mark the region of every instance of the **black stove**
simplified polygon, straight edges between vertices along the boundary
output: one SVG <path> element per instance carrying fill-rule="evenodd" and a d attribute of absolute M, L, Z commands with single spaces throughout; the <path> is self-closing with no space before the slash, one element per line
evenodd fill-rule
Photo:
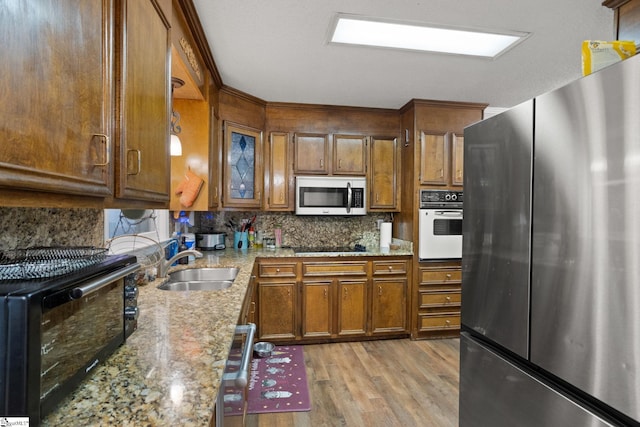
<path fill-rule="evenodd" d="M 331 247 L 293 247 L 292 250 L 297 254 L 324 254 L 335 253 L 339 254 L 350 253 L 360 253 L 365 252 L 368 250 L 364 245 L 357 244 L 352 247 L 347 246 Z"/>

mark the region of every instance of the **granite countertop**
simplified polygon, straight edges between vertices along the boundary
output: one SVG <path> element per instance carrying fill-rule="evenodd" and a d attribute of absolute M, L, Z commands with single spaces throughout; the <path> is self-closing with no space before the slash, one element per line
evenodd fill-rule
<path fill-rule="evenodd" d="M 77 425 L 159 425 L 208 426 L 211 419 L 221 378 L 256 257 L 300 257 L 290 249 L 237 251 L 228 249 L 223 251 L 203 252 L 204 256 L 187 266 L 173 267 L 182 268 L 224 266 L 239 267 L 239 273 L 231 287 L 223 290 L 186 292 L 160 290 L 156 287 L 166 280 L 160 278 L 139 288 L 138 304 L 140 311 L 137 329 L 128 340 L 50 414 L 42 422 L 42 426 Z M 357 256 L 395 256 L 412 255 L 410 243 L 398 250 L 383 253 L 378 251 L 366 252 Z"/>

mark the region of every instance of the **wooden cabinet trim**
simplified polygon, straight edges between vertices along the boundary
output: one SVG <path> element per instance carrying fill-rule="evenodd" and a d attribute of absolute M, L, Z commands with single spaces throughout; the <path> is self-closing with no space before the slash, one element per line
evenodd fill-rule
<path fill-rule="evenodd" d="M 302 262 L 302 274 L 304 277 L 323 276 L 343 276 L 347 275 L 352 276 L 367 276 L 368 272 L 368 261 L 343 261 L 341 262 Z"/>

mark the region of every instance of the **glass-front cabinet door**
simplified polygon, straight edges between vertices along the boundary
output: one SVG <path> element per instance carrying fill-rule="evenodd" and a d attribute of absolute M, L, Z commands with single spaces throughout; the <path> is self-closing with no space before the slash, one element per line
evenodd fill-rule
<path fill-rule="evenodd" d="M 262 135 L 262 130 L 226 121 L 224 125 L 224 144 L 225 152 L 223 194 L 223 207 L 260 208 L 263 188 Z"/>

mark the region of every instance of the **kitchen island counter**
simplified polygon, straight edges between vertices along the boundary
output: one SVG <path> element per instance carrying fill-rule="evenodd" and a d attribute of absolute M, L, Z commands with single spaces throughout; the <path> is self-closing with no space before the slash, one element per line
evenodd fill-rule
<path fill-rule="evenodd" d="M 203 252 L 204 256 L 192 264 L 173 268 L 232 266 L 240 268 L 239 273 L 231 288 L 215 291 L 164 291 L 156 288 L 167 279 L 160 278 L 139 288 L 138 306 L 140 311 L 138 328 L 116 352 L 112 355 L 48 416 L 41 423 L 45 426 L 74 425 L 119 425 L 123 426 L 156 425 L 207 426 L 211 420 L 221 378 L 256 258 L 263 257 L 301 257 L 290 249 L 237 251 L 228 249 L 223 251 Z M 410 246 L 385 253 L 377 252 L 366 252 L 357 256 L 400 256 L 412 254 Z"/>

